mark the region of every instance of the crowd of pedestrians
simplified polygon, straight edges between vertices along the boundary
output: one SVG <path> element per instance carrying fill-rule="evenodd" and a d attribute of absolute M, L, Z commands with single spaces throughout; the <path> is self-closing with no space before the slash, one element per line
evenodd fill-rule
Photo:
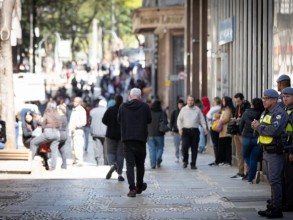
<path fill-rule="evenodd" d="M 87 152 L 89 140 L 93 140 L 94 158 L 98 166 L 103 165 L 110 166 L 105 179 L 111 179 L 113 172 L 117 172 L 119 183 L 124 181 L 123 173 L 124 161 L 126 159 L 126 175 L 129 186 L 128 197 L 134 197 L 146 190 L 147 185 L 144 181 L 145 163 L 147 153 L 150 161 L 150 168 L 158 169 L 162 166 L 166 131 L 161 126 L 168 125 L 174 141 L 174 158 L 176 163 L 182 162 L 183 170 L 189 166 L 193 170 L 197 169 L 197 155 L 205 151 L 209 137 L 212 143 L 215 160 L 208 164 L 213 167 L 229 167 L 233 164 L 232 151 L 232 146 L 235 145 L 237 164 L 237 173 L 230 178 L 244 180 L 251 184 L 259 182 L 258 164 L 264 161 L 267 177 L 272 190 L 272 195 L 267 205 L 267 209 L 257 214 L 270 218 L 279 218 L 283 216 L 283 211 L 293 211 L 293 182 L 292 177 L 293 165 L 292 135 L 293 129 L 293 89 L 290 84 L 290 77 L 283 75 L 277 80 L 279 94 L 276 90 L 270 89 L 264 91 L 262 98 L 253 98 L 249 103 L 242 93 L 235 93 L 234 98 L 227 96 L 214 98 L 212 106 L 207 96 L 197 99 L 191 95 L 187 95 L 186 102 L 182 99 L 178 99 L 176 108 L 172 110 L 169 119 L 167 112 L 162 103 L 158 98 L 145 102 L 143 98 L 143 91 L 139 88 L 130 88 L 127 99 L 121 94 L 116 94 L 107 100 L 101 97 L 97 100 L 92 100 L 89 93 L 75 93 L 71 103 L 65 100 L 67 96 L 61 97 L 59 93 L 47 103 L 43 116 L 30 111 L 26 112 L 22 126 L 23 134 L 23 142 L 26 147 L 31 149 L 33 156 L 38 154 L 43 157 L 45 169 L 53 171 L 57 166 L 58 151 L 62 159 L 61 168 L 67 169 L 67 162 L 64 147 L 68 139 L 72 152 L 73 165 L 79 167 L 83 166 L 83 156 Z M 42 150 L 45 144 L 50 146 L 50 165 L 48 161 L 48 152 Z"/>

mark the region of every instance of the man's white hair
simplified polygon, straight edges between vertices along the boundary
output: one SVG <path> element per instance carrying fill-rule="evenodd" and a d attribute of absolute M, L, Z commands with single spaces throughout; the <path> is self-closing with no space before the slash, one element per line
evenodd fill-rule
<path fill-rule="evenodd" d="M 130 90 L 130 96 L 134 96 L 139 97 L 141 96 L 141 90 L 137 88 L 134 88 Z"/>

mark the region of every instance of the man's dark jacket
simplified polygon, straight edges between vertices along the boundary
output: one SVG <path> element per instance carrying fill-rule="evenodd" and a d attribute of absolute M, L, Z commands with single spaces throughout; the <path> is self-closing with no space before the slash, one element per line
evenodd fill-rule
<path fill-rule="evenodd" d="M 250 108 L 251 105 L 250 105 L 249 101 L 245 100 L 242 105 L 238 106 L 236 106 L 236 109 L 234 117 L 237 118 L 241 118 L 246 109 Z M 240 115 L 238 115 L 239 109 L 240 107 Z"/>
<path fill-rule="evenodd" d="M 147 125 L 152 122 L 151 112 L 149 106 L 145 103 L 136 99 L 132 100 L 122 104 L 119 109 L 118 118 L 118 122 L 120 123 L 121 129 L 121 138 L 122 142 L 129 141 L 140 141 L 145 142 L 147 141 L 148 133 L 148 127 Z"/>

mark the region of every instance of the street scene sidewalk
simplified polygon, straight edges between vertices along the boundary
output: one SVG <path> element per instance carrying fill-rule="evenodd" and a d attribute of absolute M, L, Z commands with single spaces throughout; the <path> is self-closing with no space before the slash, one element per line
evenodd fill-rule
<path fill-rule="evenodd" d="M 151 219 L 264 219 L 258 216 L 257 211 L 266 207 L 266 201 L 270 196 L 270 187 L 265 181 L 258 184 L 249 184 L 245 181 L 230 179 L 237 171 L 236 167 L 211 167 L 207 165 L 214 160 L 209 148 L 202 154 L 198 154 L 197 170 L 192 170 L 189 165 L 185 170 L 182 166 L 182 162 L 175 163 L 173 140 L 171 135 L 165 135 L 165 149 L 161 168 L 150 169 L 148 154 L 146 161 L 145 181 L 148 185 L 147 190 L 133 198 L 127 197 L 128 189 L 127 181 L 118 183 L 116 172 L 109 181 L 105 179 L 109 166 L 97 166 L 93 156 L 93 151 L 90 143 L 88 152 L 85 156 L 85 163 L 83 167 L 72 167 L 72 160 L 68 159 L 68 169 L 63 171 L 60 167 L 62 162 L 58 161 L 58 169 L 54 171 L 46 171 L 37 157 L 33 162 L 33 169 L 31 174 L 0 174 L 0 219 Z M 293 219 L 293 213 L 284 213 L 284 219 Z M 126 178 L 125 169 L 122 175 Z"/>

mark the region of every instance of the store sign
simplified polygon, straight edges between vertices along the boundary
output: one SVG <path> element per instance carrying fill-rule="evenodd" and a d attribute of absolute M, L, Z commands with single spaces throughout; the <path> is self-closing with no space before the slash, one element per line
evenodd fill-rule
<path fill-rule="evenodd" d="M 183 20 L 183 16 L 179 15 L 178 16 L 174 15 L 161 15 L 163 16 L 149 17 L 141 17 L 140 20 L 140 24 L 143 25 L 158 25 L 162 24 L 166 25 L 181 24 Z"/>
<path fill-rule="evenodd" d="M 231 42 L 233 42 L 234 38 L 234 16 L 230 17 L 230 18 L 220 21 L 219 28 L 219 45 L 222 45 Z"/>
<path fill-rule="evenodd" d="M 185 20 L 184 7 L 174 7 L 170 8 L 153 8 L 147 9 L 149 8 L 139 9 L 135 10 L 133 14 L 133 28 L 134 32 L 136 32 L 142 29 L 147 30 L 164 29 L 164 28 L 168 29 L 175 28 L 184 28 L 185 24 Z"/>

